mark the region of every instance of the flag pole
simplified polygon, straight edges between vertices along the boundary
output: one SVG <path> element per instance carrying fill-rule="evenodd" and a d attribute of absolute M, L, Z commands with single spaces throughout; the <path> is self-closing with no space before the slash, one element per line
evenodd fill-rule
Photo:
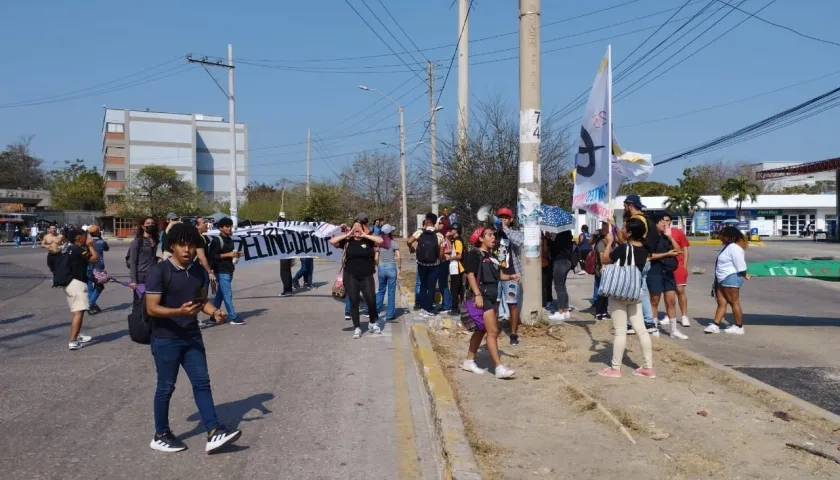
<path fill-rule="evenodd" d="M 611 45 L 608 45 L 607 52 L 607 95 L 608 99 L 607 106 L 607 123 L 609 144 L 608 163 L 608 207 L 610 220 L 613 215 L 613 204 L 612 191 L 613 177 L 612 172 L 613 142 L 613 115 L 612 72 Z"/>

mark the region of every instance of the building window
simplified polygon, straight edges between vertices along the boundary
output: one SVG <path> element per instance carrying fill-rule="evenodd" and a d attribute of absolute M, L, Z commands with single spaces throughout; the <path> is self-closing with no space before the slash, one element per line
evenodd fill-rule
<path fill-rule="evenodd" d="M 105 177 L 106 181 L 124 181 L 125 179 L 125 172 L 123 171 L 106 171 L 105 173 Z"/>
<path fill-rule="evenodd" d="M 124 133 L 124 124 L 120 123 L 112 123 L 108 122 L 107 125 L 107 133 Z"/>

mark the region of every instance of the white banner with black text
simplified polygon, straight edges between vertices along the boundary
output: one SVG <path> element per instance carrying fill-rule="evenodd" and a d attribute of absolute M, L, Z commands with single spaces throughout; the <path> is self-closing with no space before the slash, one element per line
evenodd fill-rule
<path fill-rule="evenodd" d="M 238 265 L 255 263 L 260 261 L 299 258 L 322 258 L 334 261 L 340 261 L 342 257 L 342 251 L 333 247 L 329 242 L 331 237 L 340 231 L 340 227 L 323 222 L 275 222 L 263 225 L 234 229 L 231 236 L 233 240 L 235 250 L 243 252 L 243 256 L 239 258 Z M 220 236 L 218 229 L 207 232 L 207 236 L 213 237 Z"/>

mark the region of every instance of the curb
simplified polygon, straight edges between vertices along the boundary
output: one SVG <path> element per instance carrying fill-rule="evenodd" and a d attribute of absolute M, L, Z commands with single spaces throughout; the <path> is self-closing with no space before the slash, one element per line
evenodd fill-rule
<path fill-rule="evenodd" d="M 411 327 L 410 336 L 413 353 L 422 377 L 430 402 L 436 437 L 445 465 L 444 478 L 455 480 L 482 480 L 471 448 L 467 439 L 464 427 L 453 391 L 448 383 L 429 339 L 427 326 L 416 324 Z"/>

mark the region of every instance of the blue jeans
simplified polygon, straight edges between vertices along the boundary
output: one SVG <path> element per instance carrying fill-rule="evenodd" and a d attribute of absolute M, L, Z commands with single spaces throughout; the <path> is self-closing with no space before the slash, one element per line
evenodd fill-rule
<path fill-rule="evenodd" d="M 449 287 L 449 261 L 441 262 L 441 263 L 436 272 L 437 278 L 437 284 L 442 296 L 442 310 L 446 311 L 451 310 L 452 304 L 451 293 Z M 434 287 L 433 289 L 433 301 L 434 299 Z"/>
<path fill-rule="evenodd" d="M 653 325 L 654 323 L 652 308 L 651 307 L 650 296 L 647 285 L 647 276 L 650 269 L 650 261 L 647 261 L 643 270 L 642 287 L 642 298 L 641 298 L 644 323 L 647 325 Z"/>
<path fill-rule="evenodd" d="M 388 294 L 388 300 L 386 316 L 386 320 L 394 319 L 396 315 L 395 310 L 397 278 L 397 268 L 396 264 L 388 264 L 386 265 L 379 265 L 378 270 L 378 279 L 379 285 L 376 297 L 376 302 L 377 312 L 383 311 L 383 303 L 386 291 Z"/>
<path fill-rule="evenodd" d="M 14 240 L 14 241 L 16 248 L 20 248 L 21 246 L 21 240 L 19 237 L 15 237 Z"/>
<path fill-rule="evenodd" d="M 350 316 L 351 314 L 351 307 L 349 295 L 345 297 L 344 301 L 345 307 L 345 316 Z M 367 314 L 367 307 L 363 302 L 360 306 L 360 314 Z"/>
<path fill-rule="evenodd" d="M 88 292 L 89 306 L 93 307 L 96 303 L 101 293 L 104 289 L 104 286 L 97 284 L 91 280 L 88 280 L 87 283 L 88 288 Z"/>
<path fill-rule="evenodd" d="M 213 301 L 214 308 L 220 308 L 223 302 L 228 316 L 228 320 L 235 320 L 238 316 L 233 304 L 232 295 L 232 274 L 220 273 L 217 277 L 218 286 L 216 295 Z"/>
<path fill-rule="evenodd" d="M 169 410 L 170 400 L 175 388 L 176 382 L 180 367 L 183 366 L 192 386 L 194 399 L 205 428 L 208 433 L 219 426 L 213 401 L 207 364 L 205 347 L 200 333 L 195 333 L 186 337 L 172 338 L 163 338 L 151 337 L 151 351 L 154 358 L 157 374 L 157 385 L 154 400 L 154 417 L 156 434 L 163 434 L 170 431 L 169 422 Z"/>
<path fill-rule="evenodd" d="M 291 283 L 295 284 L 302 278 L 304 279 L 304 283 L 311 286 L 314 270 L 314 262 L 312 258 L 300 258 L 300 267 L 298 271 L 294 276 Z"/>
<path fill-rule="evenodd" d="M 594 305 L 595 302 L 599 296 L 600 280 L 600 276 L 595 276 L 594 279 L 593 291 L 593 295 L 591 300 Z"/>
<path fill-rule="evenodd" d="M 420 305 L 420 276 L 416 274 L 415 291 L 415 305 L 418 306 Z"/>
<path fill-rule="evenodd" d="M 420 282 L 419 301 L 417 302 L 422 309 L 433 313 L 434 295 L 435 297 L 435 285 L 437 278 L 437 273 L 439 266 L 426 266 L 417 264 L 417 276 Z"/>

